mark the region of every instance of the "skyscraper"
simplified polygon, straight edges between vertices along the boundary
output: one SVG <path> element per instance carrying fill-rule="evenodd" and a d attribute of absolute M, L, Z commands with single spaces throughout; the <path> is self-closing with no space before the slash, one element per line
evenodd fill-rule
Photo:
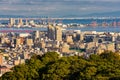
<path fill-rule="evenodd" d="M 34 35 L 35 39 L 39 39 L 40 37 L 40 32 L 39 31 L 35 31 Z"/>
<path fill-rule="evenodd" d="M 28 20 L 26 18 L 25 25 L 29 25 Z"/>
<path fill-rule="evenodd" d="M 9 19 L 10 23 L 9 22 L 10 26 L 13 26 L 15 23 L 15 19 L 13 18 L 11 18 Z"/>
<path fill-rule="evenodd" d="M 57 26 L 55 28 L 55 40 L 58 41 L 62 41 L 62 32 L 61 27 Z"/>
<path fill-rule="evenodd" d="M 48 25 L 48 30 L 47 35 L 50 40 L 55 40 L 55 31 L 54 26 L 50 25 Z"/>
<path fill-rule="evenodd" d="M 22 18 L 21 17 L 19 20 L 19 23 L 18 23 L 21 27 L 23 24 Z"/>

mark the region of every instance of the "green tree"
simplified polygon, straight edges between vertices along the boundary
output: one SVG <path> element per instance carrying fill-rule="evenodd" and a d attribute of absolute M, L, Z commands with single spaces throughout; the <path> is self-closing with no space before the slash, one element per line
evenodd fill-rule
<path fill-rule="evenodd" d="M 3 80 L 110 80 L 119 80 L 120 78 L 120 57 L 118 53 L 115 53 L 107 51 L 100 55 L 92 55 L 88 58 L 86 59 L 82 57 L 77 56 L 65 57 L 59 57 L 59 55 L 55 52 L 49 52 L 42 56 L 42 57 L 38 55 L 33 55 L 31 59 L 29 60 L 24 64 L 19 65 L 14 67 L 11 72 L 8 72 L 3 75 L 0 79 Z"/>
<path fill-rule="evenodd" d="M 61 80 L 66 79 L 68 75 L 70 72 L 69 67 L 70 69 L 70 63 L 67 61 L 63 59 L 61 59 L 52 64 L 48 66 L 46 71 L 45 74 L 42 75 L 44 80 Z"/>
<path fill-rule="evenodd" d="M 56 52 L 48 52 L 44 55 L 43 55 L 42 59 L 41 59 L 44 64 L 49 64 L 47 63 L 51 62 L 49 63 L 54 62 L 59 59 L 59 54 Z"/>
<path fill-rule="evenodd" d="M 0 79 L 1 80 L 17 80 L 17 78 L 16 78 L 14 73 L 12 72 L 8 72 L 4 74 L 3 74 L 1 78 Z"/>

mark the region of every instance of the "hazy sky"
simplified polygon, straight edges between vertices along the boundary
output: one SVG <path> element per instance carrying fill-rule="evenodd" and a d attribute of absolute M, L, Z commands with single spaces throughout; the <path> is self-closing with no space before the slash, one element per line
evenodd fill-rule
<path fill-rule="evenodd" d="M 84 15 L 94 13 L 100 13 L 109 12 L 120 11 L 120 0 L 0 0 L 0 14 L 3 15 L 3 14 L 6 15 L 8 14 L 13 15 L 29 15 L 33 16 L 37 15 L 46 16 L 54 16 L 52 17 L 58 16 L 75 15 Z"/>

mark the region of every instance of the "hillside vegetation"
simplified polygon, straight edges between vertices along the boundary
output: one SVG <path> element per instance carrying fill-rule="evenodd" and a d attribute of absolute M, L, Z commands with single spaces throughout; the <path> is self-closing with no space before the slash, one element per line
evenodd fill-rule
<path fill-rule="evenodd" d="M 59 57 L 59 55 L 55 52 L 49 52 L 42 56 L 37 55 L 33 55 L 31 59 L 27 61 L 25 62 L 27 63 L 16 66 L 13 69 L 12 67 L 12 72 L 8 72 L 4 74 L 3 75 L 0 79 L 3 80 L 120 80 L 120 57 L 118 53 L 115 53 L 107 51 L 100 55 L 96 55 L 94 54 L 92 55 L 88 58 L 86 58 L 78 56 L 63 57 Z"/>

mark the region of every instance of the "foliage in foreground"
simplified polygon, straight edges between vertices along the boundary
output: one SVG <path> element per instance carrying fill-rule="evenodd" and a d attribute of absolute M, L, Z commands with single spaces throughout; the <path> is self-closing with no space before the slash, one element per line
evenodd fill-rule
<path fill-rule="evenodd" d="M 118 53 L 108 52 L 104 52 L 103 54 L 99 55 L 94 55 L 96 54 L 91 55 L 88 59 L 86 59 L 82 57 L 77 56 L 65 57 L 59 57 L 59 55 L 55 52 L 49 52 L 42 56 L 42 57 L 38 55 L 34 55 L 31 59 L 26 62 L 26 64 L 22 64 L 14 67 L 14 68 L 11 69 L 13 70 L 12 72 L 8 72 L 3 75 L 0 79 L 3 80 L 120 80 L 120 57 Z"/>

